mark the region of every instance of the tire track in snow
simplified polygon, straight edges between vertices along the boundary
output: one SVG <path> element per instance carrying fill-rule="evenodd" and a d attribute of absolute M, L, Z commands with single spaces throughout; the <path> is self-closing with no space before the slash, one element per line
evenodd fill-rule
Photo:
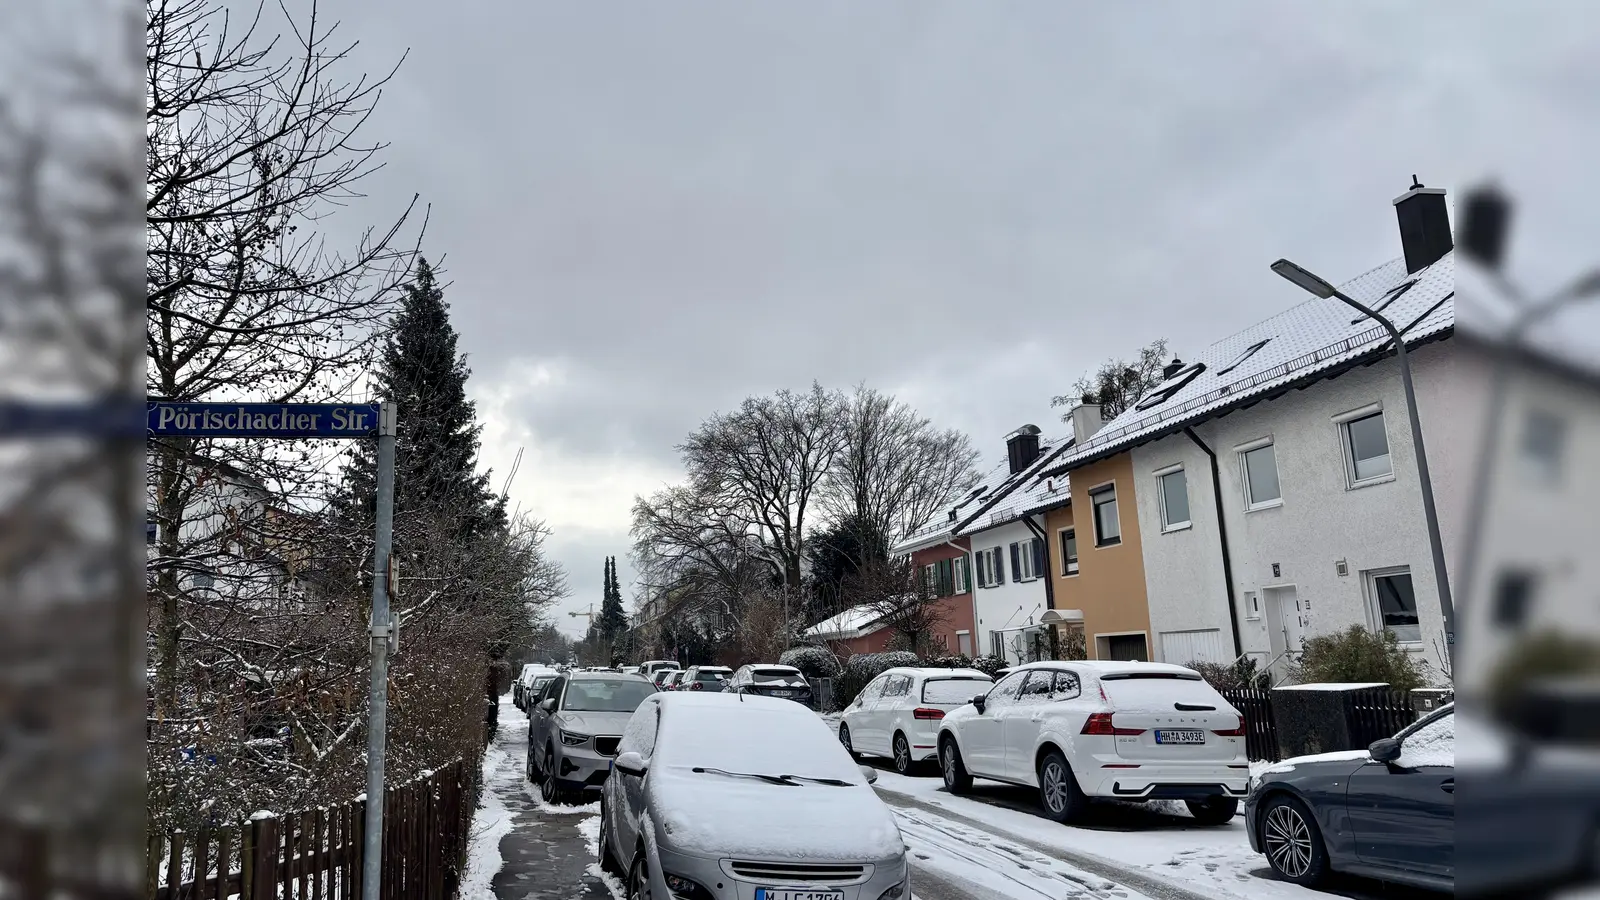
<path fill-rule="evenodd" d="M 939 816 L 913 809 L 893 808 L 894 814 L 911 850 L 914 864 L 1015 897 L 1096 900 L 1144 900 L 1142 895 L 1100 876 L 1082 871 L 1031 849 L 961 825 Z"/>

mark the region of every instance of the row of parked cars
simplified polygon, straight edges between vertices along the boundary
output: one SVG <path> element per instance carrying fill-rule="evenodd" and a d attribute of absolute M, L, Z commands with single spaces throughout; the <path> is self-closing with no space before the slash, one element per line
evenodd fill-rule
<path fill-rule="evenodd" d="M 890 812 L 871 787 L 875 771 L 855 763 L 819 717 L 792 696 L 771 696 L 779 691 L 794 693 L 795 669 L 773 666 L 744 667 L 736 671 L 668 667 L 688 689 L 659 690 L 655 670 L 639 672 L 576 670 L 530 673 L 520 692 L 529 714 L 527 773 L 547 803 L 598 797 L 601 807 L 598 860 L 603 869 L 623 880 L 629 897 L 675 897 L 708 900 L 758 897 L 779 900 L 911 900 L 906 848 Z M 784 678 L 760 672 L 783 668 Z"/>
<path fill-rule="evenodd" d="M 976 778 L 1033 788 L 1047 817 L 1064 823 L 1080 820 L 1094 801 L 1181 800 L 1200 825 L 1219 826 L 1231 822 L 1244 804 L 1246 838 L 1282 879 L 1310 886 L 1335 870 L 1437 890 L 1450 890 L 1454 879 L 1454 706 L 1447 706 L 1367 749 L 1286 760 L 1251 778 L 1242 714 L 1196 672 L 1181 666 L 1149 662 L 1064 661 L 1033 663 L 1002 671 L 997 680 L 975 669 L 893 668 L 869 683 L 840 716 L 837 739 L 855 756 L 887 758 L 902 775 L 935 765 L 950 794 L 967 794 Z"/>

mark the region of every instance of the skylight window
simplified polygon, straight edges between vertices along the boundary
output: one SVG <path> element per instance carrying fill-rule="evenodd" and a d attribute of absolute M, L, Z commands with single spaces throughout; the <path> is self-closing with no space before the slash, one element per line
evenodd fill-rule
<path fill-rule="evenodd" d="M 1147 410 L 1165 402 L 1196 378 L 1206 368 L 1204 363 L 1197 362 L 1184 367 L 1153 389 L 1135 404 L 1134 409 L 1141 411 Z"/>
<path fill-rule="evenodd" d="M 1257 352 L 1270 342 L 1271 338 L 1267 338 L 1249 345 L 1224 367 L 1218 370 L 1217 375 L 1223 375 L 1229 373 L 1250 358 Z"/>

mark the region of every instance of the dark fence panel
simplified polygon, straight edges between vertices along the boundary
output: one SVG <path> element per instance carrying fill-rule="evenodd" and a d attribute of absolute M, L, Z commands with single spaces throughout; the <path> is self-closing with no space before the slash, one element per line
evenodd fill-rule
<path fill-rule="evenodd" d="M 192 834 L 176 833 L 151 837 L 148 850 L 145 900 L 224 900 L 235 895 L 243 900 L 354 900 L 361 895 L 365 802 L 357 802 L 254 820 L 237 826 Z M 468 835 L 469 815 L 463 804 L 465 767 L 459 760 L 423 779 L 386 789 L 382 870 L 384 897 L 411 900 L 452 900 L 458 887 Z"/>
<path fill-rule="evenodd" d="M 1364 748 L 1374 741 L 1392 736 L 1415 722 L 1418 716 L 1406 692 L 1396 691 L 1384 687 L 1352 691 L 1347 695 L 1345 704 L 1352 740 L 1358 747 Z"/>
<path fill-rule="evenodd" d="M 1253 761 L 1279 761 L 1279 755 L 1276 726 L 1269 692 L 1255 689 L 1227 689 L 1220 692 L 1243 715 L 1246 734 L 1247 758 Z"/>

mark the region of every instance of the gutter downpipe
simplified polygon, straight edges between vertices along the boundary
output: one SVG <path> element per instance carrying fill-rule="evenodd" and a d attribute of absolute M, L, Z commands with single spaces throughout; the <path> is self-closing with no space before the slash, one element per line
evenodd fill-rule
<path fill-rule="evenodd" d="M 1236 660 L 1243 655 L 1242 644 L 1230 549 L 1225 522 L 1223 503 L 1221 495 L 1219 467 L 1217 455 L 1195 432 L 1192 427 L 1186 426 L 1184 432 L 1192 442 L 1208 456 L 1213 490 L 1213 495 L 1230 617 L 1230 624 Z"/>
<path fill-rule="evenodd" d="M 1046 572 L 1041 576 L 1045 583 L 1046 597 L 1046 611 L 1055 609 L 1053 590 L 1053 567 L 1049 566 L 1050 558 L 1049 537 L 1043 527 L 1035 523 L 1032 515 L 1023 516 L 1023 520 L 1032 532 L 1045 543 Z"/>

